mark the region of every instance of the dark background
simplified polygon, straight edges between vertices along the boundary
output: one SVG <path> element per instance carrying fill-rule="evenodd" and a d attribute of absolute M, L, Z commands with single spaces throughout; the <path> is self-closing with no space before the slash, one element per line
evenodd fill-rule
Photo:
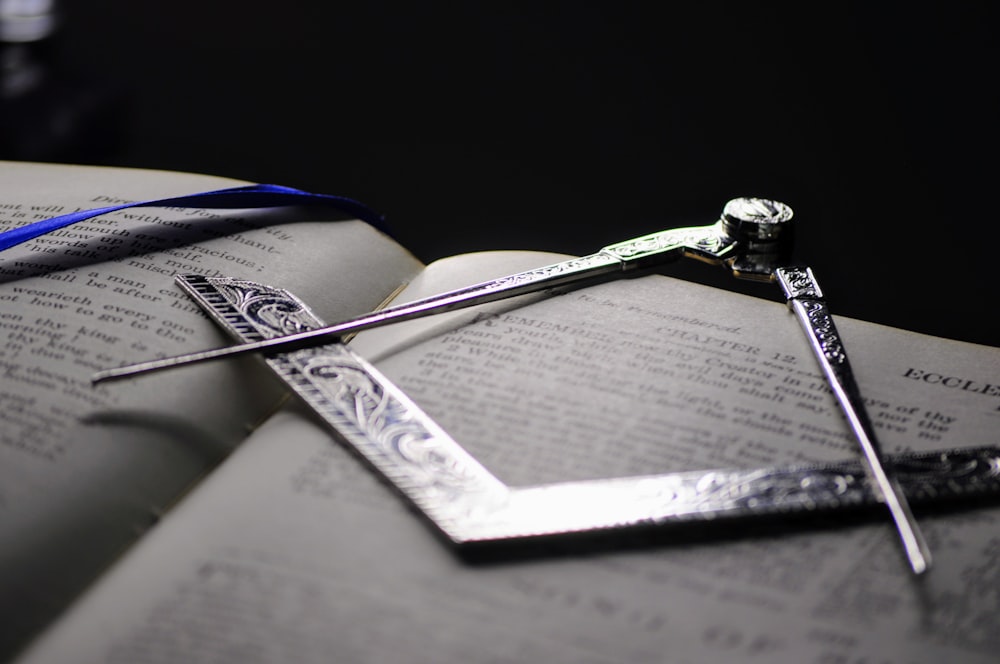
<path fill-rule="evenodd" d="M 813 266 L 836 313 L 952 338 L 1000 346 L 994 261 L 999 239 L 995 210 L 997 24 L 992 3 L 682 3 L 580 2 L 492 3 L 185 0 L 153 4 L 122 0 L 80 0 L 56 5 L 61 19 L 52 35 L 35 44 L 3 45 L 4 86 L 0 115 L 0 158 L 134 166 L 207 173 L 355 197 L 384 213 L 397 238 L 424 261 L 459 252 L 498 248 L 531 248 L 582 254 L 619 240 L 668 227 L 711 223 L 728 199 L 742 194 L 778 198 L 796 210 L 798 254 Z M 776 298 L 777 287 L 738 284 L 719 270 L 693 264 L 670 266 L 667 273 Z"/>

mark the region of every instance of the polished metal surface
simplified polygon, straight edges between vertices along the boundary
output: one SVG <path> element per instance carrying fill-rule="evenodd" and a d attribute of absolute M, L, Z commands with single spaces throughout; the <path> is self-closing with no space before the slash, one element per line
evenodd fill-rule
<path fill-rule="evenodd" d="M 397 387 L 348 347 L 337 342 L 270 356 L 265 362 L 346 442 L 457 546 L 526 541 L 563 535 L 610 533 L 640 529 L 663 529 L 689 523 L 724 523 L 760 517 L 838 513 L 877 507 L 883 496 L 862 465 L 853 461 L 821 465 L 780 468 L 704 470 L 509 488 L 472 457 Z M 187 276 L 178 278 L 179 283 L 210 316 L 238 341 L 249 342 L 323 327 L 303 303 L 288 292 L 241 280 Z M 1000 498 L 1000 448 L 988 447 L 900 456 L 892 459 L 901 490 L 914 502 Z"/>
<path fill-rule="evenodd" d="M 816 281 L 808 268 L 789 268 L 793 233 L 793 210 L 787 205 L 770 199 L 743 197 L 728 201 L 718 221 L 711 225 L 667 230 L 604 247 L 597 253 L 482 283 L 379 311 L 331 326 L 294 330 L 267 338 L 227 347 L 104 370 L 92 377 L 95 383 L 122 378 L 152 371 L 255 352 L 265 352 L 269 356 L 335 342 L 345 334 L 533 292 L 615 278 L 633 271 L 688 257 L 728 267 L 735 277 L 766 281 L 779 280 L 810 341 L 815 354 L 849 422 L 864 455 L 865 462 L 894 521 L 912 570 L 919 575 L 929 568 L 931 555 L 897 481 L 887 473 L 839 337 Z"/>
<path fill-rule="evenodd" d="M 773 270 L 790 249 L 792 210 L 784 204 L 759 198 L 738 198 L 725 205 L 722 218 L 710 225 L 666 230 L 610 245 L 593 254 L 488 281 L 379 311 L 333 325 L 265 340 L 159 359 L 101 371 L 92 376 L 95 383 L 128 377 L 147 372 L 256 352 L 283 352 L 335 341 L 347 334 L 394 323 L 554 288 L 591 283 L 623 276 L 634 270 L 653 267 L 686 257 L 728 266 L 737 277 L 773 281 Z"/>
<path fill-rule="evenodd" d="M 894 521 L 913 571 L 918 574 L 925 572 L 931 564 L 931 554 L 911 512 L 905 495 L 896 478 L 887 472 L 871 421 L 868 416 L 842 341 L 817 281 L 809 268 L 777 268 L 776 276 L 792 309 L 805 332 L 823 372 L 862 450 L 867 467 Z"/>

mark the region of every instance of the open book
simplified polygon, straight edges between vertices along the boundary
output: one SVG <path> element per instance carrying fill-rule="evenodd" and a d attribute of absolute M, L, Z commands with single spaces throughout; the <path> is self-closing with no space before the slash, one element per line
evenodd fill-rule
<path fill-rule="evenodd" d="M 718 530 L 705 537 L 658 538 L 655 543 L 483 560 L 465 559 L 351 453 L 255 357 L 212 363 L 92 387 L 91 373 L 114 365 L 223 345 L 228 339 L 172 282 L 177 274 L 226 275 L 288 289 L 327 322 L 565 258 L 536 252 L 492 252 L 451 257 L 425 267 L 397 243 L 363 222 L 325 218 L 315 211 L 224 211 L 152 208 L 117 212 L 52 233 L 0 254 L 0 631 L 3 658 L 24 662 L 689 662 L 994 661 L 1000 632 L 1000 511 L 993 507 L 917 514 L 937 559 L 927 577 L 910 575 L 886 518 L 846 521 L 830 518 Z M 362 333 L 350 342 L 508 486 L 714 468 L 751 468 L 857 459 L 858 451 L 795 321 L 782 304 L 655 275 L 547 296 L 530 296 Z M 919 452 L 995 444 L 1000 417 L 999 350 L 838 318 L 838 322 L 886 453 Z M 160 198 L 241 184 L 215 177 L 124 169 L 0 163 L 0 227 L 112 202 Z"/>

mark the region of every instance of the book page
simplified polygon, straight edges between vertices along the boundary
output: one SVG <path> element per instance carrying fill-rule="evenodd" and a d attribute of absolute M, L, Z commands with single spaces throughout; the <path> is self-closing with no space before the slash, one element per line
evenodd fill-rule
<path fill-rule="evenodd" d="M 288 411 L 261 428 L 28 653 L 23 662 L 163 662 L 272 661 L 327 662 L 884 662 L 995 662 L 1000 609 L 995 589 L 1000 569 L 1000 509 L 988 506 L 957 513 L 917 513 L 936 560 L 926 577 L 912 576 L 886 517 L 842 522 L 834 517 L 720 531 L 702 538 L 476 562 L 459 557 L 422 518 L 307 416 Z M 400 337 L 383 344 L 378 365 L 496 474 L 511 486 L 568 479 L 858 458 L 857 452 L 792 315 L 781 305 L 655 275 L 598 286 L 478 315 L 472 323 L 408 345 Z M 837 320 L 885 449 L 894 452 L 992 444 L 998 422 L 997 349 L 931 338 L 847 319 Z"/>
<path fill-rule="evenodd" d="M 431 262 L 403 288 L 398 291 L 387 306 L 396 306 L 419 299 L 426 298 L 479 283 L 557 263 L 572 257 L 563 254 L 535 251 L 482 251 L 451 256 Z M 350 340 L 352 347 L 370 361 L 374 362 L 483 317 L 501 311 L 515 309 L 548 297 L 552 291 L 527 294 L 489 304 L 469 307 L 363 331 Z"/>
<path fill-rule="evenodd" d="M 262 417 L 273 411 L 285 391 L 255 358 L 215 363 L 114 384 L 91 386 L 90 377 L 98 369 L 231 343 L 173 282 L 175 273 L 195 273 L 275 280 L 292 286 L 328 319 L 369 311 L 422 267 L 394 242 L 362 222 L 338 220 L 336 211 L 292 209 L 278 211 L 133 208 L 77 223 L 0 253 L 0 541 L 1 655 L 50 618 L 101 569 L 155 521 L 187 487 L 222 459 Z M 207 191 L 243 183 L 213 177 L 136 170 L 0 162 L 0 229 L 80 209 Z"/>

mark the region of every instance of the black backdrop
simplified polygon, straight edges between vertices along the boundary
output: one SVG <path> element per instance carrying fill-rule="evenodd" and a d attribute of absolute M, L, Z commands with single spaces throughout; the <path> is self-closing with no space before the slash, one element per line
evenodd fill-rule
<path fill-rule="evenodd" d="M 585 254 L 614 241 L 668 227 L 710 223 L 730 197 L 750 194 L 784 200 L 796 210 L 799 254 L 813 265 L 835 312 L 937 335 L 1000 346 L 993 258 L 1000 237 L 994 217 L 997 27 L 992 3 L 689 3 L 573 2 L 497 3 L 180 0 L 169 3 L 79 0 L 58 5 L 63 19 L 51 38 L 26 50 L 43 75 L 21 89 L 6 89 L 0 109 L 0 158 L 104 164 L 196 171 L 356 197 L 385 214 L 397 237 L 423 260 L 479 249 L 533 248 Z M 739 285 L 710 267 L 676 265 L 667 273 L 776 298 L 776 288 Z"/>

